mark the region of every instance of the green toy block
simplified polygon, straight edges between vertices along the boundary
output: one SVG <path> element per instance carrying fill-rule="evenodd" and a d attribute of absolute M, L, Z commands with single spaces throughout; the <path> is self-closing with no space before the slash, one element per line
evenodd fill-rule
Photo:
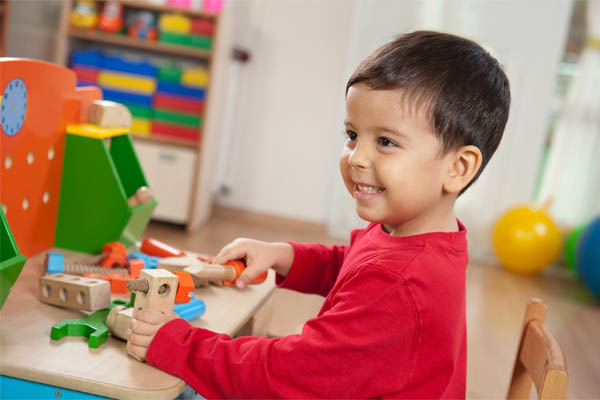
<path fill-rule="evenodd" d="M 135 117 L 140 118 L 151 119 L 153 115 L 153 109 L 149 107 L 146 107 L 128 103 L 123 103 L 129 110 L 132 115 L 132 117 L 137 118 Z"/>
<path fill-rule="evenodd" d="M 94 254 L 100 253 L 105 243 L 120 240 L 128 247 L 138 240 L 148 222 L 157 203 L 154 199 L 150 202 L 134 208 L 129 207 L 127 199 L 134 194 L 139 187 L 148 185 L 134 150 L 130 135 L 112 136 L 109 149 L 105 140 L 67 133 L 58 214 L 55 243 L 56 247 Z"/>
<path fill-rule="evenodd" d="M 0 207 L 0 310 L 9 295 L 10 290 L 16 281 L 26 261 L 26 257 L 20 254 L 16 243 L 2 209 Z"/>
<path fill-rule="evenodd" d="M 114 300 L 109 308 L 99 310 L 84 318 L 66 319 L 54 325 L 51 330 L 50 337 L 54 340 L 59 340 L 66 336 L 81 336 L 88 337 L 88 346 L 92 348 L 97 348 L 107 340 L 109 331 L 107 326 L 105 325 L 105 321 L 111 309 L 116 305 L 123 305 L 126 307 L 132 307 L 135 300 L 135 295 L 133 292 L 129 302 L 122 300 Z"/>
<path fill-rule="evenodd" d="M 154 108 L 154 115 L 153 119 L 159 120 L 164 122 L 178 124 L 196 128 L 200 126 L 202 120 L 202 116 L 188 114 L 179 112 L 168 111 L 160 108 Z"/>
<path fill-rule="evenodd" d="M 166 81 L 174 83 L 180 83 L 182 78 L 182 69 L 178 66 L 174 64 L 168 64 L 158 68 L 158 79 L 162 81 Z"/>
<path fill-rule="evenodd" d="M 175 33 L 173 32 L 161 31 L 159 37 L 160 42 L 197 48 L 206 50 L 210 50 L 212 46 L 212 38 L 208 36 L 195 35 Z"/>

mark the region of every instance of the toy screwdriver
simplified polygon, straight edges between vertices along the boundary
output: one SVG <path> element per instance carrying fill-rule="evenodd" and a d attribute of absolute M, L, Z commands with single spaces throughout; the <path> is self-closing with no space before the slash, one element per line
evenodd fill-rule
<path fill-rule="evenodd" d="M 222 281 L 224 285 L 233 285 L 247 266 L 243 260 L 232 260 L 223 265 L 221 264 L 214 264 L 200 260 L 198 262 L 191 266 L 184 268 L 184 271 L 189 273 L 199 279 L 209 281 Z M 267 277 L 267 272 L 265 272 L 252 281 L 251 284 L 256 284 L 264 282 Z"/>

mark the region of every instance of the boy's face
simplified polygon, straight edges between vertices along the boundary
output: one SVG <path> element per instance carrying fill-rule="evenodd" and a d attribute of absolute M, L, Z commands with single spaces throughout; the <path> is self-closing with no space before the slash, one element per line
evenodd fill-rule
<path fill-rule="evenodd" d="M 340 167 L 343 179 L 348 191 L 355 198 L 357 214 L 363 219 L 372 222 L 385 224 L 390 231 L 401 225 L 417 228 L 430 222 L 439 207 L 443 193 L 442 187 L 449 164 L 449 157 L 440 154 L 441 143 L 434 134 L 424 111 L 414 110 L 408 111 L 398 90 L 372 90 L 363 84 L 352 85 L 347 94 L 345 130 L 347 139 L 340 158 Z"/>

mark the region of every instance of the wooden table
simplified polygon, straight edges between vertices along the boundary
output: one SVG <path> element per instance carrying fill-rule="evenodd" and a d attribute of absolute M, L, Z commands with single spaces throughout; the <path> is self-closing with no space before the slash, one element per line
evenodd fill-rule
<path fill-rule="evenodd" d="M 45 252 L 29 259 L 0 312 L 0 374 L 17 378 L 108 397 L 146 399 L 173 399 L 183 391 L 185 384 L 181 379 L 160 370 L 148 364 L 137 361 L 126 353 L 126 342 L 110 336 L 104 344 L 97 348 L 89 348 L 86 337 L 66 337 L 57 341 L 50 340 L 50 331 L 53 325 L 65 319 L 85 317 L 82 312 L 59 308 L 38 301 L 39 278 L 43 273 Z M 250 286 L 243 291 L 231 286 L 225 287 L 210 286 L 194 290 L 195 297 L 204 301 L 206 305 L 206 314 L 191 323 L 195 326 L 233 335 L 241 329 L 268 298 L 274 288 L 274 273 L 271 269 L 269 277 L 264 283 Z M 82 255 L 69 254 L 70 259 L 81 258 Z"/>

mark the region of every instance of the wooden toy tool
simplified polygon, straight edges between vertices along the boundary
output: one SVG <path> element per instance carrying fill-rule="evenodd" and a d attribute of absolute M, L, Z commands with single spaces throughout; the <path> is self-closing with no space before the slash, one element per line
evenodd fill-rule
<path fill-rule="evenodd" d="M 184 271 L 201 280 L 214 281 L 216 280 L 221 281 L 226 285 L 232 285 L 239 277 L 246 267 L 245 263 L 241 260 L 232 260 L 223 265 L 210 263 L 198 260 L 195 264 L 185 268 Z M 264 282 L 267 277 L 267 271 L 251 282 L 251 284 L 256 284 Z"/>
<path fill-rule="evenodd" d="M 178 276 L 166 270 L 159 269 L 154 270 L 144 270 L 140 271 L 140 278 L 127 281 L 127 288 L 133 292 L 136 292 L 133 315 L 134 317 L 139 310 L 144 309 L 155 309 L 169 316 L 173 310 L 178 283 Z M 141 360 L 136 356 L 130 353 L 134 358 Z"/>

